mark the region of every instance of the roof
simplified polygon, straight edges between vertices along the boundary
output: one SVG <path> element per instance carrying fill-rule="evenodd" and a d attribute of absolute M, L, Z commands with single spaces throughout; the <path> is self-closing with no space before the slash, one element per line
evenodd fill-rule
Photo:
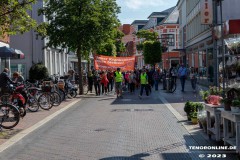
<path fill-rule="evenodd" d="M 172 7 L 163 11 L 159 12 L 152 12 L 151 15 L 147 18 L 154 17 L 158 17 L 163 15 L 167 15 L 171 13 L 175 8 L 175 7 L 176 6 Z"/>
<path fill-rule="evenodd" d="M 179 22 L 179 12 L 177 8 L 178 7 L 174 7 L 171 13 L 167 16 L 166 16 L 164 20 L 157 25 L 162 24 L 178 24 Z"/>
<path fill-rule="evenodd" d="M 136 24 L 145 24 L 150 20 L 134 20 L 131 25 Z"/>

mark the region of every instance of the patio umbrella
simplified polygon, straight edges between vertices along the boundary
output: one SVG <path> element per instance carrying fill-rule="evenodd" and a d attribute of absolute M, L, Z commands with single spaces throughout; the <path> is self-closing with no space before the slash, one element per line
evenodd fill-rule
<path fill-rule="evenodd" d="M 12 57 L 17 54 L 14 49 L 4 46 L 5 47 L 0 47 L 0 58 L 3 58 Z"/>
<path fill-rule="evenodd" d="M 0 61 L 1 63 L 1 58 L 4 58 L 5 59 L 5 63 L 4 67 L 6 67 L 10 68 L 10 63 L 8 67 L 7 64 L 7 57 L 9 60 L 9 64 L 10 62 L 10 58 L 16 56 L 17 56 L 17 54 L 14 49 L 4 46 L 2 47 L 0 47 Z"/>

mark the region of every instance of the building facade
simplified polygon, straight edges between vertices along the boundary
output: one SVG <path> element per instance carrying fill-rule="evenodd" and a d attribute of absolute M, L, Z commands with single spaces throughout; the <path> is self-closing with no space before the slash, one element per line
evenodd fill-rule
<path fill-rule="evenodd" d="M 174 7 L 169 9 L 170 12 L 169 13 L 161 22 L 159 22 L 156 28 L 156 30 L 158 34 L 160 42 L 163 47 L 162 60 L 162 68 L 168 70 L 172 65 L 176 66 L 183 62 L 180 61 L 180 52 L 178 51 L 179 47 L 179 21 L 179 12 L 177 8 L 178 7 Z"/>
<path fill-rule="evenodd" d="M 135 53 L 136 59 L 136 68 L 141 68 L 145 65 L 144 60 L 144 58 L 142 54 L 143 54 L 142 51 L 143 50 L 138 50 L 136 46 L 141 43 L 143 42 L 143 40 L 139 38 L 138 39 L 136 35 L 134 38 L 134 44 L 136 52 L 135 51 L 136 55 Z M 148 22 L 148 20 L 137 20 L 133 21 L 131 25 L 134 27 L 135 31 L 134 33 L 136 34 L 139 30 L 143 29 L 143 28 Z"/>
<path fill-rule="evenodd" d="M 237 6 L 240 6 L 240 1 L 236 0 L 222 1 L 222 23 L 221 20 L 221 15 L 219 1 L 215 0 L 210 0 L 206 1 L 202 0 L 179 0 L 177 4 L 178 10 L 179 8 L 180 17 L 179 21 L 180 25 L 180 36 L 179 36 L 182 52 L 181 56 L 183 60 L 188 67 L 194 68 L 198 73 L 201 79 L 207 81 L 200 81 L 206 84 L 213 84 L 218 82 L 219 72 L 219 65 L 222 60 L 222 54 L 221 46 L 222 48 L 221 40 L 213 39 L 213 31 L 217 28 L 221 28 L 220 25 L 227 20 L 232 19 L 239 19 L 239 10 Z M 204 7 L 202 4 L 206 2 L 210 3 L 209 7 L 210 7 L 209 13 L 212 17 L 213 21 L 211 23 L 205 24 L 202 23 Z M 224 54 L 229 54 L 225 49 Z"/>
<path fill-rule="evenodd" d="M 43 63 L 48 69 L 50 75 L 54 74 L 58 74 L 63 75 L 67 72 L 69 68 L 69 64 L 67 50 L 62 50 L 58 48 L 46 48 L 47 40 L 48 39 L 43 39 L 42 41 L 41 37 L 38 37 L 37 35 L 34 31 L 29 31 L 31 32 L 24 33 L 23 35 L 19 35 L 11 36 L 10 39 L 10 46 L 13 48 L 17 48 L 21 50 L 25 55 L 25 59 L 12 60 L 11 63 L 11 70 L 20 72 L 25 78 L 29 78 L 29 71 L 32 65 L 36 63 Z M 46 22 L 47 21 L 44 16 L 38 16 L 38 9 L 44 6 L 44 2 L 41 0 L 40 1 L 36 1 L 38 2 L 32 6 L 32 10 L 29 14 L 32 18 L 36 20 L 38 24 L 42 22 Z"/>

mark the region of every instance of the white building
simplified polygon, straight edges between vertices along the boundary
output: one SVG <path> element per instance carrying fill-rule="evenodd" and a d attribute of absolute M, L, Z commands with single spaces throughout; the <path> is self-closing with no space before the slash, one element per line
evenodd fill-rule
<path fill-rule="evenodd" d="M 29 70 L 33 64 L 41 62 L 47 67 L 50 75 L 60 73 L 58 74 L 62 75 L 67 72 L 69 68 L 68 65 L 68 57 L 67 50 L 61 51 L 60 49 L 54 48 L 45 48 L 47 41 L 46 39 L 41 40 L 41 37 L 37 37 L 37 35 L 34 31 L 30 31 L 30 32 L 25 33 L 22 35 L 11 36 L 10 39 L 10 47 L 19 49 L 20 50 L 25 54 L 25 59 L 11 60 L 11 71 L 17 71 L 21 72 L 24 77 L 27 78 L 29 77 Z M 44 4 L 43 0 L 38 0 L 37 3 L 32 6 L 32 11 L 30 11 L 30 16 L 34 19 L 39 23 L 46 21 L 43 15 L 39 16 L 38 15 L 38 9 L 42 7 Z"/>

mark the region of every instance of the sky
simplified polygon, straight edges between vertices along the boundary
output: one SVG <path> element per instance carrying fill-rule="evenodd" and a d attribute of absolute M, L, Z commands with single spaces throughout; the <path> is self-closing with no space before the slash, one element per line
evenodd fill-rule
<path fill-rule="evenodd" d="M 178 0 L 116 0 L 118 5 L 121 7 L 121 12 L 118 16 L 119 20 L 120 20 L 121 24 L 130 24 L 135 20 L 147 20 L 148 16 L 153 12 L 160 12 L 177 5 Z"/>

